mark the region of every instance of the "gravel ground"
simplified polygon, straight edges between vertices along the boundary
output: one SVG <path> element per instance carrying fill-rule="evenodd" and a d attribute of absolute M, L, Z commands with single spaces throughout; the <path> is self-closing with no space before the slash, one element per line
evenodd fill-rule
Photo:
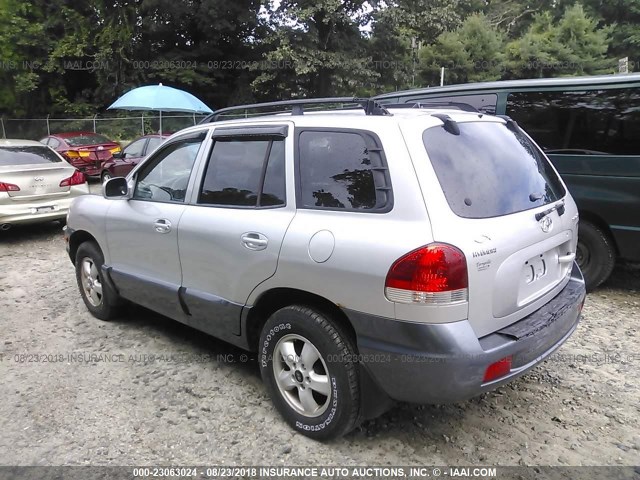
<path fill-rule="evenodd" d="M 640 393 L 638 315 L 640 308 L 640 266 L 619 266 L 605 287 L 588 296 L 581 325 L 565 346 L 550 360 L 512 384 L 464 403 L 446 406 L 399 405 L 383 416 L 368 422 L 344 438 L 322 445 L 292 432 L 278 416 L 263 387 L 255 359 L 245 359 L 240 350 L 143 309 L 132 307 L 123 320 L 107 323 L 96 320 L 86 310 L 77 291 L 73 268 L 67 257 L 59 225 L 51 224 L 0 232 L 0 379 L 0 465 L 214 465 L 471 465 L 637 465 L 640 457 Z"/>

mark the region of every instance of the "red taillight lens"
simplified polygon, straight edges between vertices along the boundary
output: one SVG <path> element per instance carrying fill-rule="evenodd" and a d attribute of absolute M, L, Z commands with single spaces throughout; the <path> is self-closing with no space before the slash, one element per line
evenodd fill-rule
<path fill-rule="evenodd" d="M 403 256 L 394 263 L 387 274 L 385 285 L 385 294 L 390 300 L 405 303 L 449 303 L 467 300 L 468 277 L 467 272 L 466 259 L 463 253 L 455 247 L 447 244 L 434 243 L 415 250 Z"/>
<path fill-rule="evenodd" d="M 0 182 L 0 192 L 19 191 L 20 191 L 20 189 L 17 185 L 8 183 Z"/>
<path fill-rule="evenodd" d="M 483 380 L 483 384 L 489 382 L 499 378 L 505 376 L 510 373 L 512 364 L 512 356 L 508 356 L 500 360 L 489 365 L 486 369 Z"/>
<path fill-rule="evenodd" d="M 61 181 L 59 185 L 61 187 L 63 187 L 83 184 L 86 182 L 85 175 L 81 172 L 77 170 L 76 170 L 74 174 L 70 177 Z"/>

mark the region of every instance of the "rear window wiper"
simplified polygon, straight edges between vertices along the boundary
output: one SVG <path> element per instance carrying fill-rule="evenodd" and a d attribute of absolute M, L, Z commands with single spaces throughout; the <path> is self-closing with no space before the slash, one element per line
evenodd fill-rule
<path fill-rule="evenodd" d="M 536 221 L 538 221 L 542 219 L 546 216 L 554 211 L 557 211 L 559 216 L 562 216 L 565 212 L 565 207 L 564 200 L 561 200 L 561 201 L 552 207 L 542 212 L 537 213 L 535 216 Z"/>

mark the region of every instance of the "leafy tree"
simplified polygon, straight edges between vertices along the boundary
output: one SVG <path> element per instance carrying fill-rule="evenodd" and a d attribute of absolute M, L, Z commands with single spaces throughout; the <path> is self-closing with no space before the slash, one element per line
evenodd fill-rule
<path fill-rule="evenodd" d="M 609 44 L 608 54 L 613 60 L 628 56 L 631 62 L 630 71 L 634 65 L 636 71 L 640 71 L 640 0 L 581 0 L 586 12 L 592 17 L 599 21 L 599 26 L 606 26 L 611 27 L 611 40 Z"/>
<path fill-rule="evenodd" d="M 508 75 L 516 78 L 545 77 L 564 75 L 578 75 L 611 72 L 613 63 L 605 57 L 609 42 L 610 28 L 597 28 L 597 21 L 587 15 L 581 5 L 577 4 L 566 9 L 559 22 L 554 22 L 552 14 L 548 12 L 537 14 L 528 30 L 522 37 L 507 44 L 508 68 Z"/>
<path fill-rule="evenodd" d="M 485 14 L 489 22 L 494 28 L 499 29 L 505 33 L 508 38 L 516 38 L 521 36 L 529 27 L 533 22 L 535 15 L 545 12 L 562 11 L 558 7 L 558 3 L 564 0 L 538 0 L 534 2 L 530 0 L 488 0 L 481 9 Z"/>
<path fill-rule="evenodd" d="M 445 75 L 446 83 L 458 83 L 495 80 L 500 78 L 503 68 L 503 35 L 498 31 L 492 28 L 487 17 L 482 14 L 473 14 L 466 19 L 460 28 L 452 32 L 446 32 L 440 35 L 435 43 L 422 49 L 420 58 L 421 74 L 422 78 L 426 84 L 437 85 L 439 81 L 441 67 L 445 67 Z"/>
<path fill-rule="evenodd" d="M 454 30 L 461 25 L 464 18 L 470 13 L 478 10 L 484 4 L 479 0 L 456 0 L 452 1 L 442 0 L 395 0 L 373 12 L 372 38 L 369 42 L 370 55 L 374 60 L 374 66 L 379 75 L 378 90 L 400 89 L 416 87 L 420 80 L 420 52 L 425 45 L 433 44 L 443 33 Z"/>
<path fill-rule="evenodd" d="M 29 67 L 41 63 L 46 51 L 46 37 L 42 23 L 43 19 L 41 13 L 36 6 L 25 0 L 0 0 L 0 112 L 22 115 L 29 111 L 29 106 L 35 99 L 33 93 L 40 87 L 40 76 Z"/>
<path fill-rule="evenodd" d="M 372 81 L 376 76 L 369 66 L 369 60 L 365 55 L 365 38 L 359 29 L 368 23 L 369 19 L 365 1 L 359 0 L 340 1 L 336 0 L 282 0 L 278 5 L 270 4 L 267 23 L 269 32 L 263 46 L 267 51 L 264 55 L 263 68 L 259 68 L 259 74 L 252 84 L 254 89 L 271 98 L 310 96 L 326 96 L 357 93 L 360 87 Z"/>

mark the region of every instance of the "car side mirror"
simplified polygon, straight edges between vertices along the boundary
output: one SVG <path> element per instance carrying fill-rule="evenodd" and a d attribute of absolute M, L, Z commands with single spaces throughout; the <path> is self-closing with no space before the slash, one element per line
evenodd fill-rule
<path fill-rule="evenodd" d="M 103 196 L 108 199 L 121 199 L 129 197 L 129 189 L 127 179 L 123 177 L 114 177 L 105 182 L 103 186 Z"/>
<path fill-rule="evenodd" d="M 116 152 L 112 154 L 112 157 L 118 159 L 123 159 L 125 157 L 125 153 L 122 151 L 118 152 Z"/>

